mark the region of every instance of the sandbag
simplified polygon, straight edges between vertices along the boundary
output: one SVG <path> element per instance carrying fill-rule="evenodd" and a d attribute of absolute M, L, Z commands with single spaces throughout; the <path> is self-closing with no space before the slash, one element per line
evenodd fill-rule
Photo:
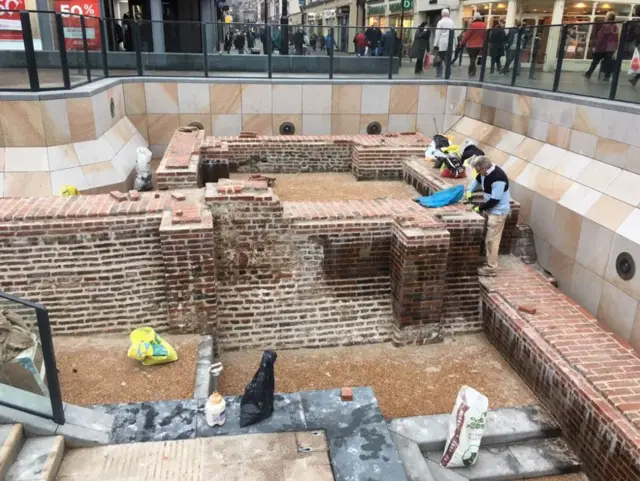
<path fill-rule="evenodd" d="M 175 350 L 169 343 L 164 340 L 150 327 L 140 327 L 131 332 L 130 337 L 131 345 L 127 353 L 128 357 L 141 361 L 143 365 L 153 365 L 173 362 L 177 360 L 178 356 Z"/>
<path fill-rule="evenodd" d="M 485 425 L 488 408 L 488 400 L 485 396 L 468 386 L 463 386 L 459 391 L 454 408 L 449 421 L 449 427 L 447 441 L 441 463 L 445 467 L 452 468 L 470 466 L 475 464 L 479 450 L 482 436 Z"/>
<path fill-rule="evenodd" d="M 274 366 L 277 356 L 275 352 L 267 349 L 263 354 L 260 365 L 252 380 L 246 387 L 241 400 L 240 423 L 240 427 L 245 427 L 256 423 L 268 418 L 272 415 L 274 408 L 274 402 L 275 380 Z"/>

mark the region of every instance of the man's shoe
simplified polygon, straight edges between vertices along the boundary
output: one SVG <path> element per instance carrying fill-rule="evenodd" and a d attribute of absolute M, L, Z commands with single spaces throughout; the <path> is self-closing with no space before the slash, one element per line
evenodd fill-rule
<path fill-rule="evenodd" d="M 478 275 L 482 277 L 494 277 L 496 276 L 496 272 L 495 270 L 488 267 L 482 267 L 478 269 Z"/>

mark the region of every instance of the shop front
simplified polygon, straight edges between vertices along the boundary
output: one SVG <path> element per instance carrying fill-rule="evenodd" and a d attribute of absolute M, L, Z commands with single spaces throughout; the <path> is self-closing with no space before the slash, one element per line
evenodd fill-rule
<path fill-rule="evenodd" d="M 378 3 L 374 4 L 367 4 L 366 9 L 366 25 L 371 26 L 376 25 L 382 28 L 387 27 L 387 8 L 386 3 Z"/>

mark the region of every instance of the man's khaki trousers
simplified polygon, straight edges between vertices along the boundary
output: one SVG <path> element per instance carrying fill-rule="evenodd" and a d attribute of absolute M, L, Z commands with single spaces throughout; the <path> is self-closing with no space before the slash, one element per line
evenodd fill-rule
<path fill-rule="evenodd" d="M 485 240 L 485 244 L 487 257 L 487 267 L 490 269 L 496 269 L 498 265 L 499 248 L 504 227 L 508 216 L 504 215 L 487 214 L 487 228 Z"/>

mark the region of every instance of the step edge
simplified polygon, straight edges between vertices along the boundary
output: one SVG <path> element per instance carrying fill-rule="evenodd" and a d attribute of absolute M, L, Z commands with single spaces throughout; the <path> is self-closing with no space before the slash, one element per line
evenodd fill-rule
<path fill-rule="evenodd" d="M 12 425 L 10 433 L 0 449 L 0 479 L 4 480 L 5 475 L 7 474 L 13 463 L 17 458 L 23 446 L 25 437 L 22 424 L 16 423 Z"/>
<path fill-rule="evenodd" d="M 561 438 L 562 434 L 560 427 L 552 428 L 513 433 L 509 434 L 504 433 L 493 435 L 483 435 L 480 446 L 483 447 L 493 447 L 508 444 L 519 443 L 533 440 Z M 417 443 L 421 451 L 424 453 L 433 451 L 444 450 L 446 443 L 445 437 L 431 442 Z"/>
<path fill-rule="evenodd" d="M 54 444 L 45 463 L 40 481 L 54 481 L 56 477 L 65 452 L 65 444 L 63 436 L 57 435 L 55 437 Z"/>

